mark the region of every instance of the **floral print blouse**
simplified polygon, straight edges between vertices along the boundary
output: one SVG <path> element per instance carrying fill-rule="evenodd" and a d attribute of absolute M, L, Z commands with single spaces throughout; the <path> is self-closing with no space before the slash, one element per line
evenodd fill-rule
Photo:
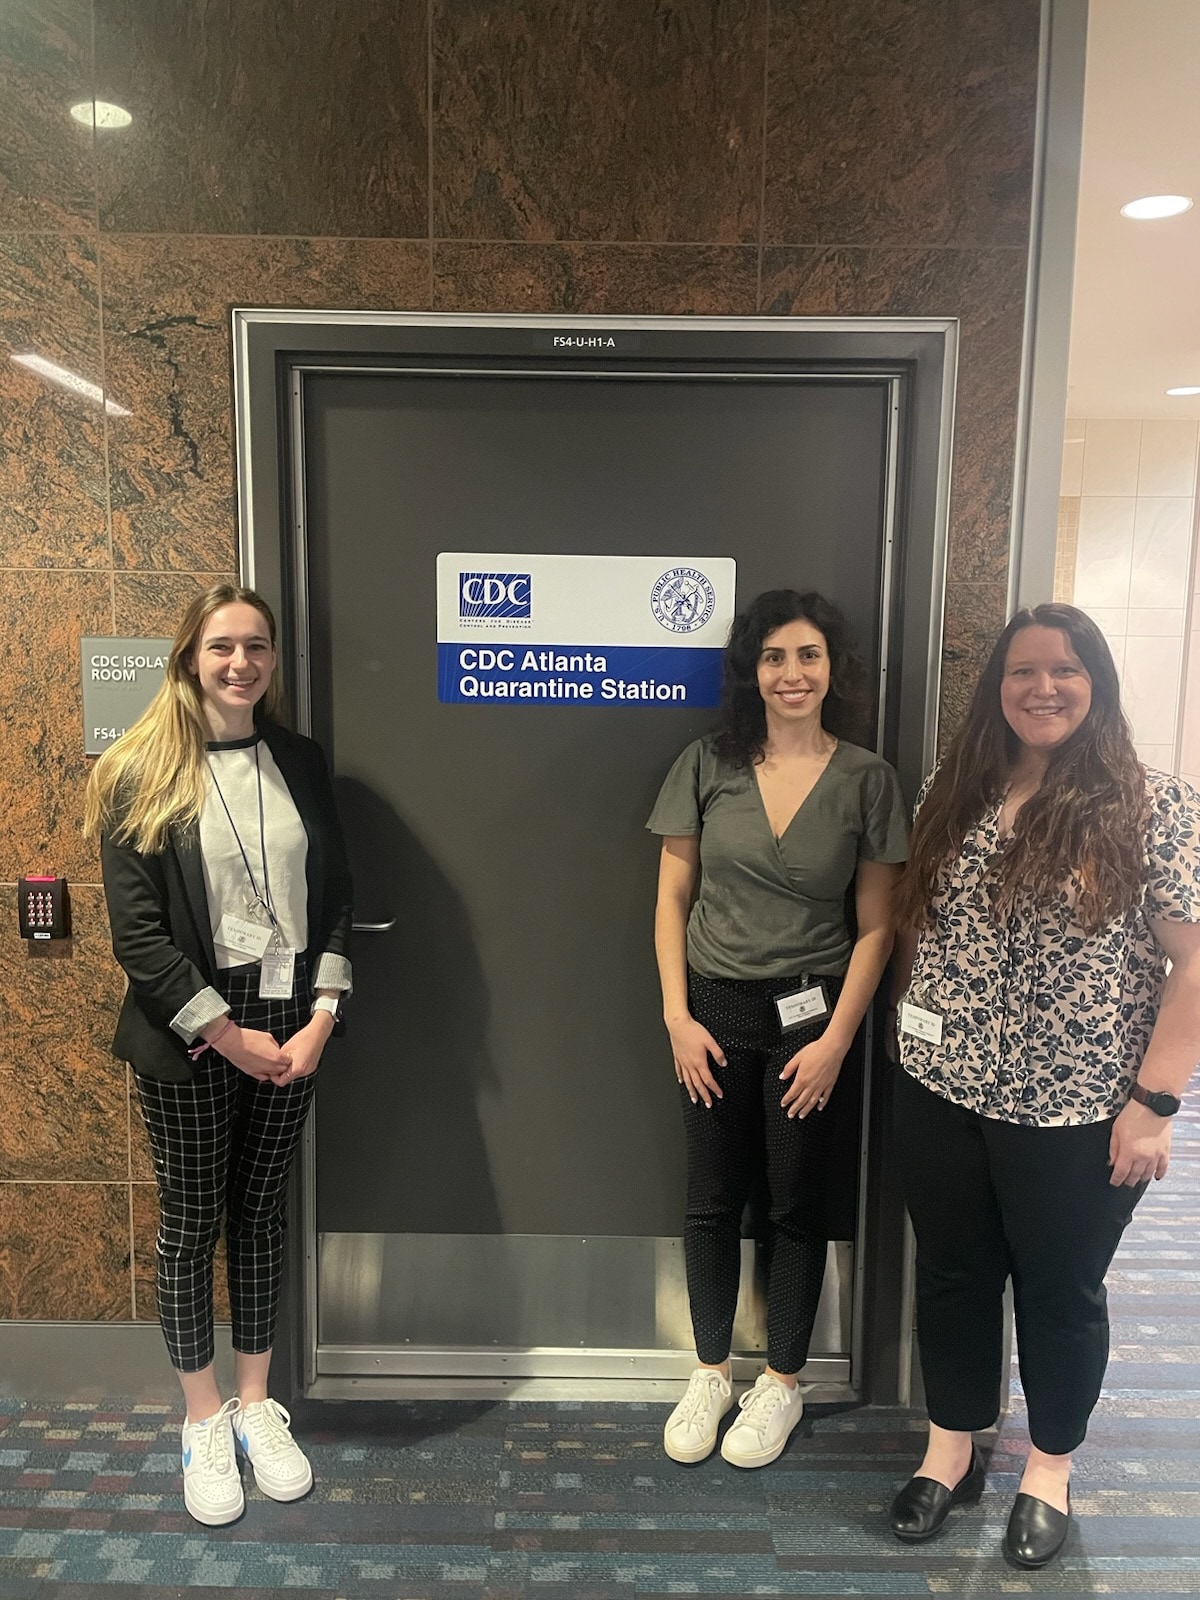
<path fill-rule="evenodd" d="M 902 1067 L 930 1090 L 985 1117 L 1034 1126 L 1082 1124 L 1114 1117 L 1125 1105 L 1156 1021 L 1166 970 L 1165 957 L 1153 934 L 1152 919 L 1200 922 L 1200 793 L 1174 777 L 1147 771 L 1151 816 L 1145 842 L 1145 886 L 1142 904 L 1092 934 L 1074 921 L 1072 884 L 1052 906 L 1020 901 L 1006 923 L 994 920 L 984 882 L 987 865 L 999 849 L 999 804 L 968 835 L 935 908 L 935 921 L 920 936 L 907 1001 L 943 1018 L 940 1045 L 900 1032 Z"/>

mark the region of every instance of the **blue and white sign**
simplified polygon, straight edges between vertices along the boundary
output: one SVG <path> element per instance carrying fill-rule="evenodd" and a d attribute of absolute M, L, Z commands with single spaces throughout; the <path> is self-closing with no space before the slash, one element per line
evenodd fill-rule
<path fill-rule="evenodd" d="M 441 553 L 437 559 L 438 695 L 443 703 L 485 702 L 606 705 L 671 704 L 703 709 L 720 703 L 722 652 L 735 608 L 736 563 L 729 558 Z"/>

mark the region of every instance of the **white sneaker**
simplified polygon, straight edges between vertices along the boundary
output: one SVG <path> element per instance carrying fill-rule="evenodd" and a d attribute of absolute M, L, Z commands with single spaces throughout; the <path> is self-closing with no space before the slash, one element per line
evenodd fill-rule
<path fill-rule="evenodd" d="M 771 1375 L 762 1373 L 752 1388 L 740 1397 L 739 1404 L 741 1413 L 723 1439 L 721 1453 L 726 1460 L 739 1467 L 751 1468 L 769 1464 L 781 1454 L 791 1432 L 803 1416 L 803 1402 L 798 1388 L 790 1387 Z"/>
<path fill-rule="evenodd" d="M 311 1465 L 289 1432 L 290 1414 L 274 1400 L 269 1399 L 242 1408 L 239 1403 L 234 1420 L 236 1436 L 253 1469 L 256 1483 L 264 1494 L 277 1501 L 293 1501 L 305 1495 L 314 1484 Z"/>
<path fill-rule="evenodd" d="M 207 1526 L 220 1526 L 236 1520 L 244 1512 L 244 1495 L 234 1455 L 232 1418 L 237 1405 L 236 1400 L 229 1400 L 210 1418 L 196 1423 L 184 1422 L 181 1439 L 185 1505 L 192 1517 Z"/>
<path fill-rule="evenodd" d="M 700 1367 L 692 1372 L 685 1395 L 673 1410 L 664 1427 L 664 1447 L 667 1455 L 678 1462 L 692 1464 L 705 1459 L 714 1449 L 720 1420 L 734 1404 L 731 1383 L 716 1369 Z"/>

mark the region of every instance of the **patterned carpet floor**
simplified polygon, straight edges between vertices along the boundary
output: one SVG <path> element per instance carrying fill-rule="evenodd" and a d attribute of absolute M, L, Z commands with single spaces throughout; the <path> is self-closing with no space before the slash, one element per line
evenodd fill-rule
<path fill-rule="evenodd" d="M 1127 1599 L 1200 1593 L 1200 1123 L 1180 1123 L 1172 1175 L 1143 1200 L 1110 1276 L 1114 1347 L 1108 1385 L 1075 1468 L 1073 1528 L 1061 1560 L 1038 1574 L 1006 1565 L 998 1548 L 1026 1442 L 1019 1390 L 991 1448 L 987 1491 L 978 1506 L 956 1513 L 937 1540 L 916 1550 L 898 1545 L 885 1530 L 885 1507 L 920 1455 L 921 1418 L 899 1409 L 818 1410 L 805 1418 L 782 1458 L 770 1468 L 740 1473 L 716 1456 L 694 1468 L 665 1460 L 659 1440 L 666 1407 L 629 1404 L 441 1403 L 321 1407 L 303 1433 L 318 1479 L 311 1497 L 290 1507 L 269 1502 L 248 1482 L 246 1515 L 229 1529 L 203 1530 L 184 1513 L 178 1487 L 178 1414 L 173 1403 L 76 1407 L 0 1401 L 0 1597 L 9 1600 L 191 1600 L 292 1600 L 299 1594 L 330 1600 L 607 1600 L 676 1595 L 1117 1595 Z"/>

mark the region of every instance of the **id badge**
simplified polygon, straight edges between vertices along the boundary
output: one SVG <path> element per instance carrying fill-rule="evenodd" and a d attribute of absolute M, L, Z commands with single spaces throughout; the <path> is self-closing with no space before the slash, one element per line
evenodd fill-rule
<path fill-rule="evenodd" d="M 800 989 L 777 996 L 774 1001 L 779 1017 L 781 1032 L 785 1034 L 827 1018 L 830 1014 L 828 1001 L 823 983 L 819 982 Z"/>
<path fill-rule="evenodd" d="M 941 1045 L 944 1019 L 938 1014 L 906 1002 L 900 1002 L 898 1024 L 900 1032 L 914 1036 L 934 1045 Z"/>
<path fill-rule="evenodd" d="M 221 918 L 213 936 L 214 944 L 246 958 L 247 962 L 262 959 L 273 936 L 273 930 L 270 926 L 248 920 L 227 912 Z"/>
<path fill-rule="evenodd" d="M 265 999 L 290 999 L 293 993 L 294 971 L 296 953 L 293 949 L 280 948 L 264 953 L 261 963 L 259 997 Z"/>

